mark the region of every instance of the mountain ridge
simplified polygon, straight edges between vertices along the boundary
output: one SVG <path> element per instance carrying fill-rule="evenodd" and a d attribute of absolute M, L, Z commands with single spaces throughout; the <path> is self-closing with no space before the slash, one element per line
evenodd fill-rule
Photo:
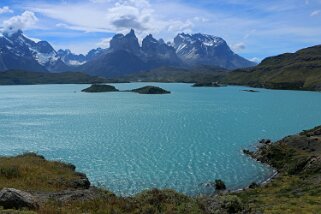
<path fill-rule="evenodd" d="M 252 68 L 246 69 L 239 69 L 232 72 L 223 79 L 222 81 L 229 84 L 242 85 L 246 85 L 254 87 L 259 87 L 275 89 L 289 89 L 304 90 L 321 91 L 321 45 L 317 45 L 299 50 L 294 53 L 286 53 L 266 58 L 258 65 Z"/>
<path fill-rule="evenodd" d="M 92 75 L 100 75 L 106 77 L 118 77 L 150 70 L 160 67 L 178 67 L 185 68 L 197 66 L 208 65 L 216 67 L 219 66 L 228 69 L 234 68 L 235 66 L 244 67 L 255 65 L 253 63 L 242 58 L 235 58 L 236 54 L 234 54 L 223 39 L 219 40 L 224 44 L 224 48 L 213 51 L 216 45 L 209 46 L 210 41 L 214 44 L 218 37 L 202 34 L 193 34 L 189 36 L 192 38 L 196 35 L 205 39 L 189 45 L 197 49 L 199 58 L 190 63 L 190 59 L 183 56 L 182 52 L 177 50 L 176 44 L 165 43 L 163 39 L 156 39 L 150 34 L 145 37 L 140 45 L 133 29 L 127 34 L 115 34 L 110 43 L 110 47 L 106 49 L 97 48 L 90 51 L 86 55 L 80 54 L 79 55 L 72 53 L 69 49 L 63 50 L 61 49 L 57 51 L 46 41 L 40 41 L 36 42 L 25 36 L 21 30 L 9 35 L 4 33 L 0 37 L 0 71 L 4 71 L 13 69 L 42 72 L 51 72 L 80 71 Z M 205 45 L 210 50 L 208 56 L 203 50 Z M 218 53 L 223 50 L 227 53 Z M 233 56 L 233 59 L 224 59 Z M 239 59 L 239 63 L 233 63 Z M 182 33 L 181 35 L 190 35 Z M 207 60 L 199 60 L 203 58 Z M 247 63 L 243 63 L 244 59 Z"/>

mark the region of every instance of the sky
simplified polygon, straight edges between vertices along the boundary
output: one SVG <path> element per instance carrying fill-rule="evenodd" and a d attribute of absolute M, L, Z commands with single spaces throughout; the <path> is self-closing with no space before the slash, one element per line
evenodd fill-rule
<path fill-rule="evenodd" d="M 25 35 L 36 40 L 45 40 L 51 43 L 55 49 L 69 49 L 73 52 L 86 54 L 90 50 L 98 47 L 107 48 L 110 40 L 115 33 L 127 33 L 132 27 L 140 40 L 150 33 L 156 38 L 162 38 L 166 41 L 172 41 L 177 34 L 182 32 L 189 33 L 202 33 L 214 35 L 225 39 L 234 52 L 246 58 L 258 62 L 266 57 L 288 52 L 292 52 L 310 46 L 321 44 L 321 0 L 196 0 L 89 0 L 0 0 L 0 32 L 23 30 Z"/>

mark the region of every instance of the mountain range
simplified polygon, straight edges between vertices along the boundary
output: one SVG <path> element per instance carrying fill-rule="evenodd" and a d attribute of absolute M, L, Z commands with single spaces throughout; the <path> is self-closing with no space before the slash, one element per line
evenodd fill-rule
<path fill-rule="evenodd" d="M 243 69 L 238 69 L 231 71 L 223 70 L 219 67 L 215 68 L 207 66 L 203 66 L 186 69 L 171 67 L 164 67 L 151 70 L 147 72 L 143 72 L 127 76 L 122 78 L 122 81 L 126 81 L 161 82 L 168 82 L 207 83 L 217 82 L 226 85 L 245 85 L 253 87 L 276 89 L 297 90 L 302 90 L 321 91 L 321 44 L 296 51 L 295 53 L 286 53 L 276 56 L 268 57 L 256 66 Z"/>
<path fill-rule="evenodd" d="M 204 66 L 219 67 L 223 69 L 233 69 L 251 67 L 256 64 L 243 58 L 233 52 L 222 38 L 204 34 L 189 34 L 181 33 L 176 36 L 173 43 L 167 43 L 162 39 L 157 40 L 150 34 L 143 39 L 141 46 L 133 29 L 126 35 L 120 34 L 116 34 L 110 42 L 110 47 L 106 49 L 99 48 L 91 50 L 85 55 L 82 54 L 78 55 L 73 53 L 69 50 L 60 50 L 56 51 L 47 41 L 42 41 L 36 42 L 26 36 L 20 30 L 12 34 L 3 33 L 0 37 L 0 71 L 15 70 L 20 70 L 40 72 L 48 72 L 55 73 L 69 71 L 79 71 L 90 75 L 101 76 L 111 78 L 125 76 L 162 67 L 190 68 Z"/>

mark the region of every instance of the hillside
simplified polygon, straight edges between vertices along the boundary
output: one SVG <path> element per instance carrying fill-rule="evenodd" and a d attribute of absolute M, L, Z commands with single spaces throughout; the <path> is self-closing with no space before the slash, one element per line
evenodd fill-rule
<path fill-rule="evenodd" d="M 43 84 L 66 84 L 99 83 L 106 82 L 108 80 L 100 77 L 96 77 L 90 76 L 86 74 L 77 72 L 53 73 L 35 72 L 23 71 L 11 70 L 13 71 L 0 72 L 0 85 L 20 85 Z"/>
<path fill-rule="evenodd" d="M 221 80 L 225 76 L 228 71 L 225 69 L 217 67 L 201 66 L 200 67 L 188 68 L 166 67 L 162 67 L 151 70 L 146 72 L 142 72 L 124 77 L 119 79 L 130 81 L 137 82 L 172 82 L 170 83 L 179 82 L 189 83 L 213 81 L 214 82 Z"/>
<path fill-rule="evenodd" d="M 261 87 L 275 89 L 287 89 L 304 90 L 321 91 L 321 45 L 319 45 L 300 50 L 294 53 L 288 53 L 264 59 L 260 64 L 253 68 L 240 70 L 236 70 L 230 73 L 222 80 L 224 83 L 240 85 L 246 85 L 256 87 Z"/>

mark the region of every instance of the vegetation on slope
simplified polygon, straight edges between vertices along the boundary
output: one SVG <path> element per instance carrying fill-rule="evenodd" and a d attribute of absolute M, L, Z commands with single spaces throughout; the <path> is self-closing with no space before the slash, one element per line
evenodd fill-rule
<path fill-rule="evenodd" d="M 78 72 L 51 73 L 39 72 L 19 71 L 11 70 L 13 71 L 0 72 L 0 85 L 20 85 L 43 84 L 80 84 L 101 83 L 109 81 L 104 78 L 90 76 L 86 74 Z"/>
<path fill-rule="evenodd" d="M 170 82 L 168 83 L 177 82 L 189 83 L 202 82 L 215 82 L 223 78 L 226 74 L 227 70 L 222 68 L 217 68 L 213 67 L 203 66 L 204 67 L 187 68 L 189 69 L 170 67 L 161 67 L 147 72 L 143 72 L 122 78 L 123 79 L 128 81 L 149 82 Z"/>
<path fill-rule="evenodd" d="M 262 162 L 269 164 L 274 167 L 279 171 L 279 175 L 269 183 L 261 187 L 248 190 L 237 194 L 247 206 L 251 213 L 319 213 L 321 205 L 321 126 L 308 131 L 304 131 L 298 135 L 289 136 L 275 143 L 269 143 L 261 147 L 258 151 L 248 153 L 254 158 Z"/>
<path fill-rule="evenodd" d="M 321 45 L 300 50 L 295 53 L 286 53 L 278 56 L 266 58 L 257 66 L 249 69 L 237 70 L 229 73 L 226 77 L 222 79 L 222 82 L 230 84 L 245 85 L 256 87 L 262 87 L 274 89 L 288 89 L 321 91 Z"/>
<path fill-rule="evenodd" d="M 37 155 L 32 153 L 28 153 L 14 157 L 0 157 L 0 189 L 7 187 L 12 187 L 26 191 L 36 191 L 40 190 L 44 192 L 53 191 L 59 191 L 67 189 L 71 189 L 88 188 L 90 184 L 86 176 L 81 173 L 75 172 L 75 165 L 54 161 L 48 161 L 42 156 Z"/>

